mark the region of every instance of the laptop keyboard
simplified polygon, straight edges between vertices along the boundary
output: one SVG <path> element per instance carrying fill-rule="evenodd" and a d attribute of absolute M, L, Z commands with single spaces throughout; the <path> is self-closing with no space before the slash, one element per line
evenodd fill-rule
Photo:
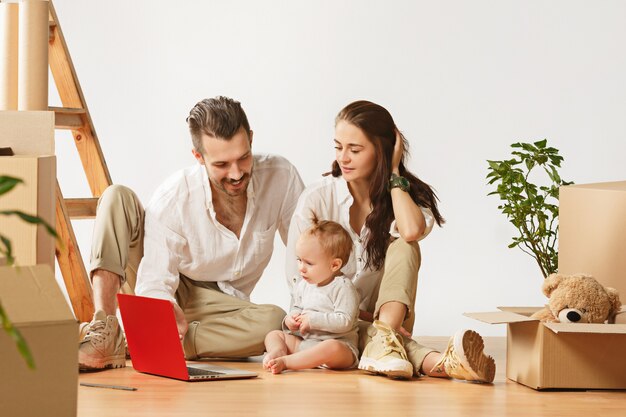
<path fill-rule="evenodd" d="M 203 376 L 220 375 L 224 375 L 224 373 L 220 372 L 211 371 L 204 369 L 197 368 L 191 367 L 187 367 L 188 372 L 189 376 Z"/>

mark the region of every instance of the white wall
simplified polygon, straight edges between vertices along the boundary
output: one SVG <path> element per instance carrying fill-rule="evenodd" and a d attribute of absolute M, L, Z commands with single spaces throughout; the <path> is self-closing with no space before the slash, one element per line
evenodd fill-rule
<path fill-rule="evenodd" d="M 255 132 L 255 151 L 283 154 L 297 166 L 306 184 L 328 169 L 333 156 L 333 118 L 340 108 L 356 99 L 369 99 L 387 107 L 411 143 L 410 168 L 437 190 L 447 225 L 434 231 L 422 244 L 423 260 L 418 291 L 416 335 L 447 335 L 461 327 L 472 327 L 487 335 L 504 335 L 504 327 L 483 325 L 461 316 L 464 311 L 489 311 L 500 305 L 539 305 L 545 302 L 540 290 L 542 278 L 532 259 L 518 250 L 506 249 L 514 230 L 497 209 L 497 197 L 486 197 L 486 159 L 507 159 L 511 142 L 547 139 L 566 156 L 562 176 L 580 183 L 626 179 L 624 165 L 626 149 L 626 49 L 625 1 L 430 1 L 315 1 L 99 1 L 55 0 L 56 9 L 114 181 L 132 187 L 145 202 L 158 184 L 172 172 L 193 162 L 185 120 L 189 110 L 201 98 L 225 95 L 241 100 Z M 65 196 L 87 196 L 89 192 L 70 138 L 57 140 L 60 179 Z M 284 248 L 277 238 L 274 259 L 253 295 L 253 301 L 289 305 L 283 276 Z M 88 259 L 92 221 L 75 221 L 75 226 L 84 258 Z"/>

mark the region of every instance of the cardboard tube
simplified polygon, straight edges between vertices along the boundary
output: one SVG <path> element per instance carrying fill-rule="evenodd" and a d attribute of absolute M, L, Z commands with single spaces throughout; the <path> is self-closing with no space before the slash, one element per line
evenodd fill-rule
<path fill-rule="evenodd" d="M 18 110 L 48 110 L 48 51 L 49 29 L 49 1 L 33 0 L 25 0 L 20 3 L 19 12 L 19 39 L 18 62 Z"/>
<path fill-rule="evenodd" d="M 0 111 L 9 110 L 17 110 L 18 106 L 18 27 L 19 9 L 17 3 L 0 3 Z"/>

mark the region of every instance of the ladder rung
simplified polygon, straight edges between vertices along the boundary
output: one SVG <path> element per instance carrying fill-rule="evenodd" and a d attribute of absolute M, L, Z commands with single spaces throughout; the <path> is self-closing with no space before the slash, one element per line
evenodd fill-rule
<path fill-rule="evenodd" d="M 95 218 L 98 198 L 67 198 L 64 199 L 68 212 L 70 218 L 75 219 L 88 219 Z"/>
<path fill-rule="evenodd" d="M 57 27 L 57 25 L 55 21 L 54 20 L 50 20 L 49 23 L 49 42 L 53 42 L 55 39 L 54 40 L 55 34 L 55 30 Z"/>
<path fill-rule="evenodd" d="M 49 110 L 55 112 L 55 126 L 57 129 L 76 130 L 82 128 L 86 125 L 84 118 L 87 112 L 83 109 L 67 108 L 53 107 L 49 107 Z"/>

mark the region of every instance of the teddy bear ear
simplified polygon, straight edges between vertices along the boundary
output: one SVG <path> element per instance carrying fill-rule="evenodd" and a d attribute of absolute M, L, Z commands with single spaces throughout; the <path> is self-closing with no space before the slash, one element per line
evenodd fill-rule
<path fill-rule="evenodd" d="M 545 278 L 543 283 L 542 288 L 543 293 L 549 298 L 551 294 L 558 286 L 562 280 L 563 280 L 564 276 L 554 273 Z"/>
<path fill-rule="evenodd" d="M 619 298 L 619 294 L 617 290 L 613 288 L 609 287 L 605 287 L 608 296 L 611 303 L 610 316 L 612 316 L 616 314 L 616 313 L 620 311 L 622 304 Z"/>

